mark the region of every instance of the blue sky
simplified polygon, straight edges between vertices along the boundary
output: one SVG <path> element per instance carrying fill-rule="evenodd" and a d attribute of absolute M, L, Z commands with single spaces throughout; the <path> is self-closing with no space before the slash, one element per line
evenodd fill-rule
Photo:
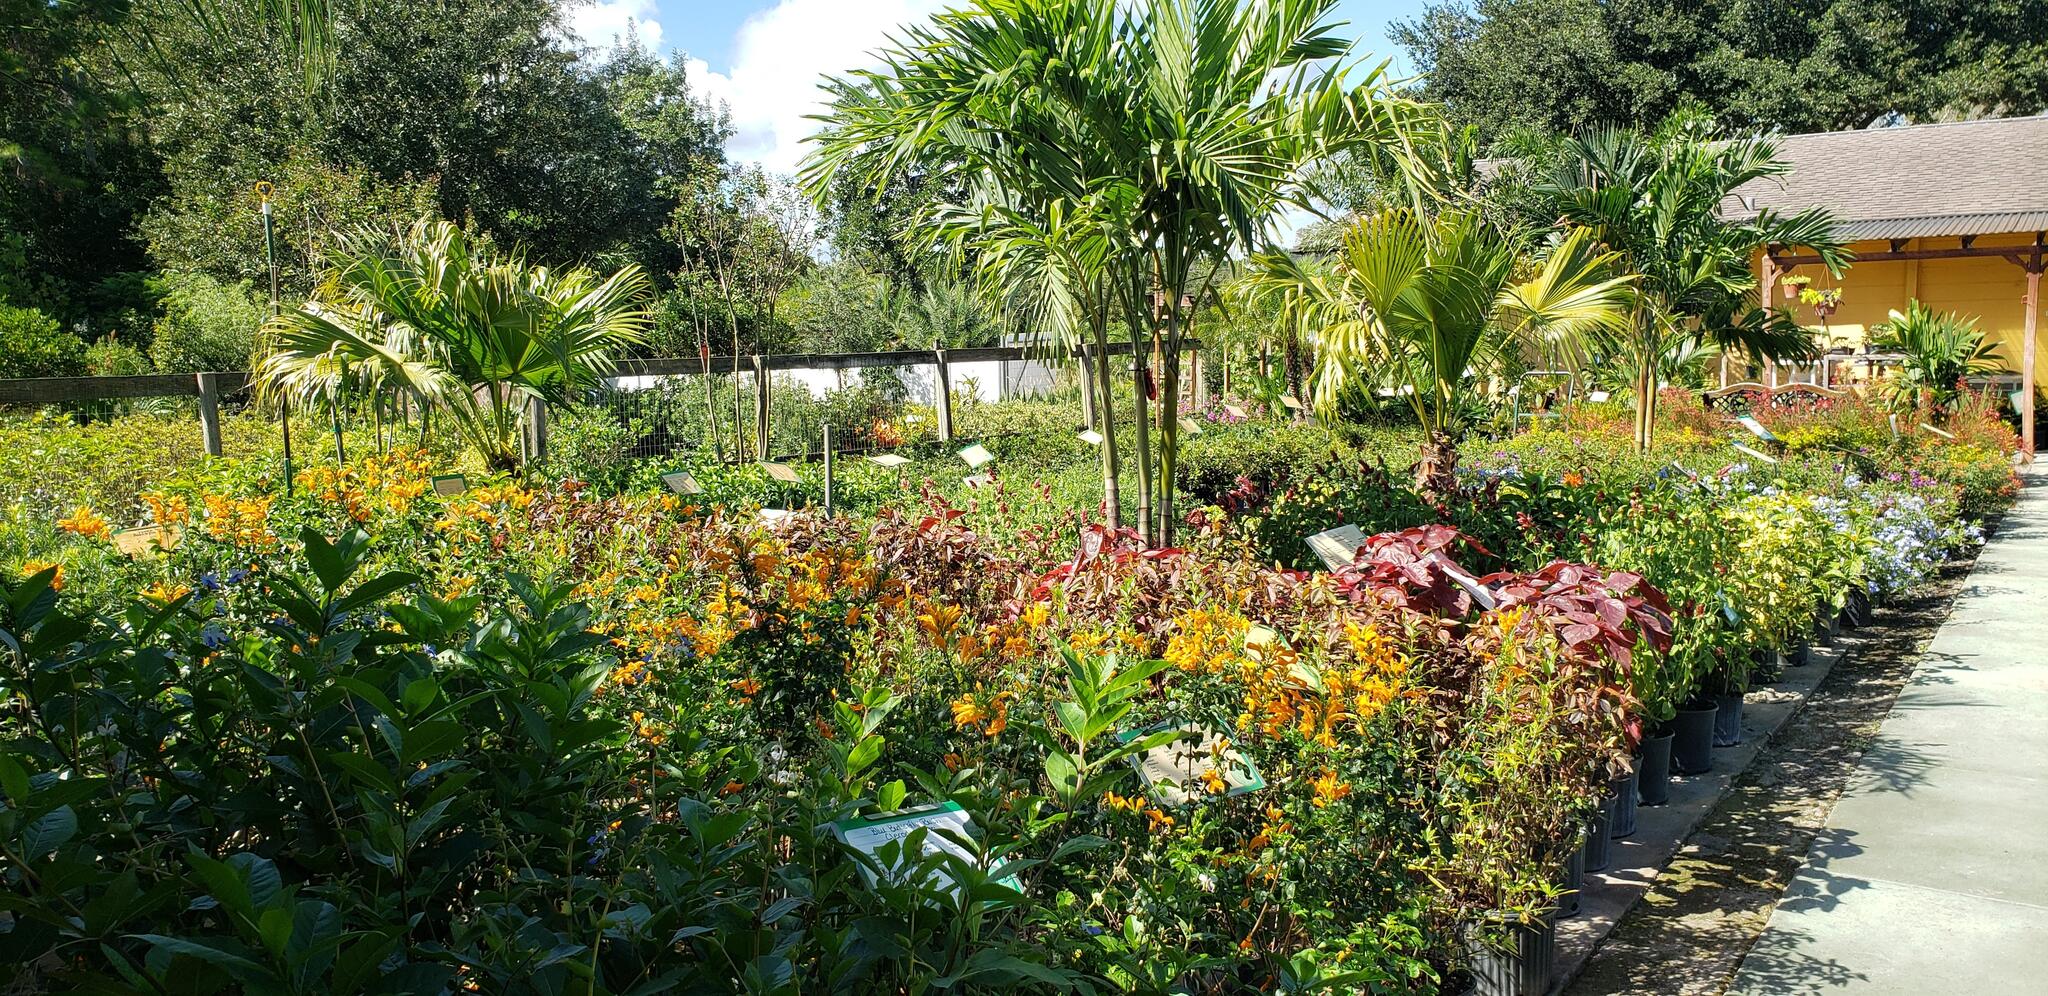
<path fill-rule="evenodd" d="M 820 74 L 857 68 L 895 25 L 925 16 L 958 0 L 597 0 L 571 10 L 572 27 L 590 44 L 603 45 L 630 27 L 659 51 L 685 53 L 696 86 L 729 106 L 737 133 L 729 151 L 738 159 L 757 160 L 776 172 L 792 171 L 803 150 L 802 140 L 813 128 L 804 116 L 818 107 L 816 82 Z M 1424 0 L 1341 0 L 1339 18 L 1352 23 L 1348 31 L 1362 40 L 1361 48 L 1394 57 L 1396 73 L 1408 71 L 1404 56 L 1384 36 L 1388 22 L 1420 13 Z"/>

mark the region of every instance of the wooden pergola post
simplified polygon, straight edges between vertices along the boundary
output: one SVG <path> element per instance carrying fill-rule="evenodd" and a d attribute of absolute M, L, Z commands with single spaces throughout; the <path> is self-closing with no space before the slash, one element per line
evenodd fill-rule
<path fill-rule="evenodd" d="M 1766 248 L 1760 263 L 1760 308 L 1767 323 L 1773 315 L 1773 299 L 1781 272 L 1779 263 Z M 1766 371 L 1765 378 L 1769 386 L 1775 387 L 1775 362 L 1767 357 L 1763 357 Z M 1727 387 L 1724 363 L 1724 369 L 1721 387 Z"/>
<path fill-rule="evenodd" d="M 2043 267 L 2043 254 L 2038 244 L 2027 268 L 2026 288 L 2024 299 L 2025 306 L 2020 415 L 2023 447 L 2030 462 L 2035 452 L 2035 404 L 2037 335 L 2038 317 L 2041 309 L 2040 286 Z"/>

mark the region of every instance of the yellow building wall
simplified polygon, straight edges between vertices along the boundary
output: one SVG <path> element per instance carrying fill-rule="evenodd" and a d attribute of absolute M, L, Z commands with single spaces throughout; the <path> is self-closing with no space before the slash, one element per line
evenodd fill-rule
<path fill-rule="evenodd" d="M 1914 297 L 1928 307 L 1978 318 L 1978 326 L 1997 347 L 2008 371 L 2018 372 L 2023 354 L 2025 271 L 2007 259 L 1996 257 L 1854 263 L 1837 279 L 1819 265 L 1795 267 L 1791 273 L 1810 277 L 1812 289 L 1839 288 L 1843 297 L 1835 314 L 1825 320 L 1825 331 L 1832 345 L 1861 346 L 1872 326 L 1887 321 L 1890 310 L 1903 310 Z M 1781 284 L 1770 303 L 1773 308 L 1788 311 L 1798 321 L 1820 333 L 1824 325 L 1812 307 L 1786 298 Z M 1982 237 L 1973 244 L 1979 247 L 2033 247 L 2032 233 Z M 1913 240 L 1902 249 L 1953 249 L 1959 244 L 1955 238 Z M 2037 340 L 2036 382 L 2048 384 L 2048 343 Z M 1860 254 L 1886 252 L 1892 248 L 1886 241 L 1856 243 L 1851 247 Z M 2037 337 L 2048 338 L 2048 317 L 2038 321 Z"/>

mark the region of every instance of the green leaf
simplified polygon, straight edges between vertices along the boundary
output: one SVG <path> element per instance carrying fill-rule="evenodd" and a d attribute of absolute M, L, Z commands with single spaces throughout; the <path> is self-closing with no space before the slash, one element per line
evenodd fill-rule
<path fill-rule="evenodd" d="M 67 804 L 45 814 L 28 825 L 22 832 L 23 860 L 35 861 L 52 854 L 75 836 L 79 827 L 76 814 Z"/>

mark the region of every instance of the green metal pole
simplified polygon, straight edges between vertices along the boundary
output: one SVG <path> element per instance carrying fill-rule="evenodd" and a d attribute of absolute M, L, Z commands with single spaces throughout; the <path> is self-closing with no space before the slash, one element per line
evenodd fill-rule
<path fill-rule="evenodd" d="M 260 204 L 270 282 L 270 313 L 273 320 L 281 314 L 279 272 L 275 255 L 273 209 L 268 197 L 268 183 L 259 185 L 259 193 L 263 198 Z M 285 488 L 287 498 L 293 497 L 293 462 L 289 402 L 281 396 L 279 402 L 279 415 L 282 435 Z"/>

